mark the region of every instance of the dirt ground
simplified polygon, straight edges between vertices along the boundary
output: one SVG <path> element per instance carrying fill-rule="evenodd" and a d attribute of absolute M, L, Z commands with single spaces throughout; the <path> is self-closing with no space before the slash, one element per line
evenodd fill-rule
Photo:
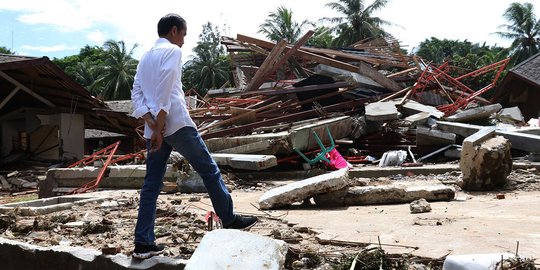
<path fill-rule="evenodd" d="M 513 171 L 509 178 L 509 185 L 502 190 L 491 193 L 468 193 L 459 191 L 455 201 L 430 203 L 433 209 L 430 213 L 410 214 L 408 204 L 358 206 L 324 209 L 308 204 L 293 205 L 289 208 L 264 212 L 258 210 L 258 199 L 267 190 L 288 181 L 243 181 L 230 176 L 227 181 L 231 189 L 237 212 L 253 214 L 260 217 L 260 222 L 251 228 L 250 232 L 286 241 L 290 246 L 286 269 L 350 269 L 351 260 L 360 252 L 359 261 L 365 266 L 355 269 L 369 269 L 370 260 L 376 261 L 372 268 L 377 270 L 384 261 L 384 269 L 440 269 L 445 255 L 502 252 L 515 252 L 519 240 L 519 255 L 535 258 L 540 258 L 540 235 L 537 228 L 540 221 L 540 208 L 536 207 L 540 199 L 540 177 L 536 169 L 523 170 L 519 169 Z M 100 250 L 105 247 L 120 247 L 122 253 L 129 255 L 133 247 L 133 232 L 137 215 L 138 195 L 137 191 L 125 191 L 104 202 L 76 206 L 72 209 L 36 217 L 21 217 L 15 212 L 0 217 L 0 237 L 27 242 L 41 246 L 60 245 L 81 246 Z M 163 194 L 159 199 L 156 226 L 157 242 L 168 245 L 165 256 L 188 259 L 208 229 L 204 214 L 212 209 L 209 199 L 203 194 L 177 194 Z M 395 181 L 409 181 L 438 180 L 446 184 L 457 186 L 461 180 L 459 171 L 442 175 L 418 176 L 402 176 L 351 180 L 359 185 L 388 183 Z M 495 194 L 504 194 L 506 199 L 497 199 Z M 380 248 L 386 252 L 380 254 Z"/>

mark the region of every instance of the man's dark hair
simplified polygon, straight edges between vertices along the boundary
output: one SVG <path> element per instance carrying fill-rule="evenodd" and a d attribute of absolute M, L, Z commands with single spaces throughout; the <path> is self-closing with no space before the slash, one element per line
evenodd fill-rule
<path fill-rule="evenodd" d="M 177 14 L 173 13 L 171 13 L 164 16 L 159 20 L 158 25 L 158 35 L 161 37 L 167 35 L 174 26 L 175 26 L 179 29 L 184 29 L 186 26 L 186 22 L 182 17 Z"/>

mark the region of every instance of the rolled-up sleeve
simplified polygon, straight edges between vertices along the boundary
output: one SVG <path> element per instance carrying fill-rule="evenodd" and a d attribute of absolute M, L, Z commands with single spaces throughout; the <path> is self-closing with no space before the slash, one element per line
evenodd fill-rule
<path fill-rule="evenodd" d="M 156 104 L 157 106 L 156 111 L 152 111 L 152 115 L 157 115 L 162 109 L 165 113 L 169 114 L 171 106 L 171 95 L 175 85 L 179 79 L 180 74 L 181 62 L 181 51 L 179 48 L 175 48 L 168 51 L 164 56 L 163 63 L 160 68 L 159 73 L 159 82 L 156 88 Z"/>
<path fill-rule="evenodd" d="M 133 110 L 132 116 L 136 118 L 140 118 L 144 115 L 149 112 L 148 106 L 146 104 L 144 96 L 142 90 L 140 82 L 139 66 L 138 68 L 134 79 L 133 88 L 131 92 L 131 98 L 133 106 L 134 112 Z"/>

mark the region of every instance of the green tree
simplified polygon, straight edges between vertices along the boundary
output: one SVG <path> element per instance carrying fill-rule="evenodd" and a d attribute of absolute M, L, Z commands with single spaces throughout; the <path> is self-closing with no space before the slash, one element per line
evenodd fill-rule
<path fill-rule="evenodd" d="M 375 12 L 386 6 L 389 0 L 376 0 L 370 5 L 366 6 L 365 1 L 363 0 L 339 0 L 336 2 L 329 2 L 326 6 L 340 13 L 343 16 L 330 18 L 323 18 L 323 20 L 328 21 L 336 25 L 332 28 L 337 33 L 337 37 L 334 41 L 334 46 L 347 46 L 367 38 L 374 37 L 381 37 L 387 34 L 383 29 L 382 26 L 393 25 L 389 22 L 373 15 Z"/>
<path fill-rule="evenodd" d="M 293 13 L 292 10 L 287 8 L 283 6 L 279 6 L 275 12 L 270 12 L 267 19 L 262 23 L 259 27 L 258 33 L 262 33 L 269 39 L 276 42 L 282 39 L 286 40 L 290 43 L 296 42 L 300 37 L 304 28 L 313 24 L 306 20 L 300 23 L 294 21 L 292 17 Z"/>
<path fill-rule="evenodd" d="M 132 57 L 134 49 L 139 45 L 135 44 L 131 49 L 127 49 L 124 41 L 119 41 L 107 40 L 103 46 L 105 59 L 102 68 L 102 72 L 99 81 L 103 86 L 101 94 L 106 100 L 117 100 L 130 99 L 131 91 L 138 62 Z"/>
<path fill-rule="evenodd" d="M 74 79 L 83 86 L 87 88 L 94 83 L 82 78 L 89 76 L 81 76 L 81 73 L 89 73 L 83 70 L 85 69 L 90 70 L 96 74 L 96 80 L 100 77 L 98 74 L 104 64 L 105 56 L 105 52 L 103 48 L 98 46 L 91 46 L 87 45 L 80 49 L 79 54 L 65 57 L 61 58 L 53 58 L 53 62 L 61 68 L 67 74 Z M 99 93 L 99 89 L 95 89 Z"/>
<path fill-rule="evenodd" d="M 198 45 L 192 50 L 195 54 L 193 59 L 186 62 L 183 72 L 183 83 L 186 89 L 195 89 L 199 94 L 204 95 L 208 90 L 218 88 L 224 85 L 228 82 L 232 81 L 232 65 L 223 47 L 220 42 L 221 34 L 217 26 L 214 26 L 209 22 L 203 25 L 203 30 L 199 37 Z"/>
<path fill-rule="evenodd" d="M 90 61 L 83 61 L 78 63 L 75 67 L 73 73 L 74 71 L 73 77 L 76 81 L 86 88 L 92 95 L 96 96 L 102 93 L 103 85 L 101 78 L 103 76 L 102 72 L 104 67 L 100 65 L 92 65 Z"/>
<path fill-rule="evenodd" d="M 3 54 L 15 54 L 15 52 L 13 52 L 9 49 L 7 47 L 1 46 L 0 47 L 0 53 Z"/>
<path fill-rule="evenodd" d="M 540 51 L 540 22 L 534 13 L 534 6 L 530 3 L 512 3 L 506 10 L 502 16 L 509 22 L 498 27 L 503 28 L 506 32 L 495 32 L 503 38 L 512 39 L 513 41 L 510 47 L 513 65 L 519 63 Z"/>
<path fill-rule="evenodd" d="M 335 37 L 332 33 L 332 29 L 328 27 L 324 26 L 320 26 L 316 28 L 314 33 L 312 37 L 307 41 L 306 45 L 311 46 L 322 48 L 330 48 Z"/>

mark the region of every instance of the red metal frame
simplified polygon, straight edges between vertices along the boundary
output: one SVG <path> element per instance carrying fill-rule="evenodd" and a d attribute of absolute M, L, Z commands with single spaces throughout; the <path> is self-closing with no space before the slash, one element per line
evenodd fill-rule
<path fill-rule="evenodd" d="M 510 59 L 508 58 L 503 60 L 486 66 L 479 69 L 455 78 L 454 78 L 448 74 L 449 68 L 449 62 L 445 62 L 441 66 L 437 67 L 431 64 L 427 66 L 416 83 L 413 87 L 412 92 L 413 95 L 420 93 L 429 85 L 437 84 L 442 87 L 440 82 L 442 81 L 462 91 L 461 93 L 453 104 L 438 106 L 438 109 L 445 113 L 446 116 L 454 114 L 457 110 L 465 108 L 474 98 L 486 92 L 495 87 L 497 81 L 504 70 Z M 473 78 L 493 71 L 497 72 L 492 82 L 479 90 L 475 91 L 462 83 L 461 80 L 471 77 Z"/>
<path fill-rule="evenodd" d="M 85 165 L 94 161 L 98 159 L 102 159 L 103 156 L 108 156 L 102 167 L 96 179 L 87 183 L 76 189 L 70 192 L 70 194 L 77 194 L 84 193 L 90 190 L 96 189 L 99 185 L 104 175 L 106 170 L 111 163 L 112 159 L 118 148 L 120 141 L 117 142 L 97 152 L 92 155 L 77 162 L 69 166 L 68 168 L 72 168 L 81 164 Z"/>

